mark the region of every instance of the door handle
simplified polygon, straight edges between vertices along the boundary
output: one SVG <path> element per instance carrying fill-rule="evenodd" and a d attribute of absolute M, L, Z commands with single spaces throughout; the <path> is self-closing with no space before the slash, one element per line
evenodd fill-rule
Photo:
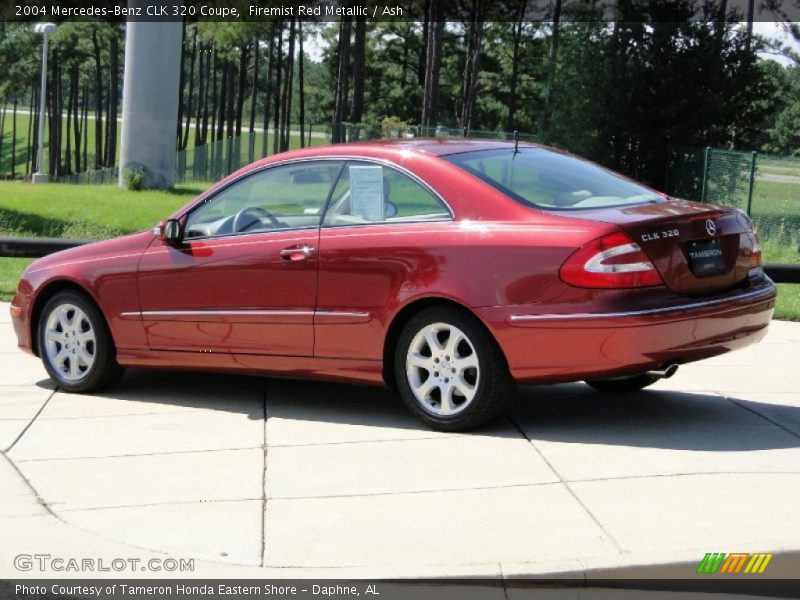
<path fill-rule="evenodd" d="M 307 245 L 295 245 L 281 250 L 279 254 L 282 259 L 289 261 L 298 261 L 305 260 L 312 256 L 315 250 L 314 247 Z"/>

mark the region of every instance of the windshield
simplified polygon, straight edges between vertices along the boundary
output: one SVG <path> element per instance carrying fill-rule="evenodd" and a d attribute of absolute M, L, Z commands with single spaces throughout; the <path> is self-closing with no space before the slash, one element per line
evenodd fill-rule
<path fill-rule="evenodd" d="M 644 187 L 590 162 L 543 148 L 521 148 L 517 153 L 509 148 L 449 155 L 441 157 L 486 182 L 517 201 L 540 208 L 566 210 L 612 207 L 663 201 L 662 197 Z"/>

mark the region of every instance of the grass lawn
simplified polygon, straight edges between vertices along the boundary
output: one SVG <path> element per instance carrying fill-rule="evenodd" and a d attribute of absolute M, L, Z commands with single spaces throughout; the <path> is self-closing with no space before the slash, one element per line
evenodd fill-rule
<path fill-rule="evenodd" d="M 778 292 L 775 314 L 777 318 L 800 321 L 800 284 L 777 284 Z M 800 250 L 796 245 L 792 246 L 779 243 L 773 240 L 768 240 L 762 243 L 762 254 L 764 263 L 783 263 L 796 264 L 800 263 Z"/>
<path fill-rule="evenodd" d="M 209 184 L 181 185 L 170 191 L 150 191 L 134 192 L 123 190 L 115 185 L 83 185 L 51 184 L 40 186 L 8 181 L 0 183 L 0 237 L 17 236 L 28 236 L 102 239 L 142 230 L 153 226 L 202 191 Z M 0 299 L 7 301 L 12 297 L 21 273 L 32 260 L 24 259 L 0 258 Z M 775 317 L 800 321 L 800 285 L 780 284 Z M 765 239 L 762 245 L 765 262 L 800 263 L 800 253 L 796 245 L 790 245 L 779 240 Z"/>
<path fill-rule="evenodd" d="M 113 185 L 91 185 L 81 186 L 62 184 L 33 186 L 24 182 L 0 182 L 0 237 L 50 237 L 104 239 L 149 228 L 185 204 L 204 189 L 201 185 L 176 186 L 173 191 L 152 191 L 130 192 Z M 0 299 L 8 300 L 12 297 L 22 272 L 32 259 L 0 258 Z"/>

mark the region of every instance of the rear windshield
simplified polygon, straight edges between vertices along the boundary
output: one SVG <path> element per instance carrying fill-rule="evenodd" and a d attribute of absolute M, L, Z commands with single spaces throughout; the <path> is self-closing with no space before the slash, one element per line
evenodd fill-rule
<path fill-rule="evenodd" d="M 444 159 L 486 182 L 517 201 L 543 209 L 573 210 L 622 206 L 653 202 L 660 202 L 664 199 L 652 191 L 590 162 L 559 153 L 545 148 L 521 148 L 516 153 L 510 149 L 502 149 L 446 155 Z"/>

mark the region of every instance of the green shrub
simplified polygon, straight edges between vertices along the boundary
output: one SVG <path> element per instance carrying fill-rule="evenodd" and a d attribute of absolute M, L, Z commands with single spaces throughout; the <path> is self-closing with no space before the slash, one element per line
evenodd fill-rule
<path fill-rule="evenodd" d="M 127 168 L 125 174 L 125 180 L 127 189 L 134 191 L 139 191 L 143 189 L 144 185 L 145 173 L 144 168 L 140 167 L 138 168 Z"/>

